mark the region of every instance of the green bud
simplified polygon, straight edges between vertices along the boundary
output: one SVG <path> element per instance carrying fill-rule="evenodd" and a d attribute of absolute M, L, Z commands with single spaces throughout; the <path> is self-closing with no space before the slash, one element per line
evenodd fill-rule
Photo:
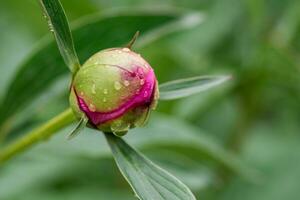
<path fill-rule="evenodd" d="M 100 51 L 87 60 L 74 77 L 71 89 L 70 100 L 71 107 L 78 118 L 85 116 L 89 119 L 89 125 L 105 132 L 112 132 L 119 136 L 125 134 L 131 128 L 138 126 L 143 126 L 147 120 L 151 109 L 155 108 L 158 97 L 158 87 L 156 78 L 153 70 L 149 64 L 139 55 L 127 48 L 113 48 Z"/>

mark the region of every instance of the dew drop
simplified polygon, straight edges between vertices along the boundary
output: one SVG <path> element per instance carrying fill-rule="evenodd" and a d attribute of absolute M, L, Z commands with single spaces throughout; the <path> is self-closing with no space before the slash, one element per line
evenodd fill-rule
<path fill-rule="evenodd" d="M 138 68 L 138 70 L 137 70 L 139 78 L 141 78 L 141 80 L 144 76 L 144 70 L 142 68 Z"/>
<path fill-rule="evenodd" d="M 92 86 L 92 93 L 95 94 L 96 94 L 96 85 L 94 83 Z"/>
<path fill-rule="evenodd" d="M 116 121 L 111 125 L 111 129 L 113 133 L 119 136 L 122 136 L 126 134 L 130 127 L 130 124 L 126 122 L 122 121 Z"/>
<path fill-rule="evenodd" d="M 90 105 L 89 103 L 89 110 L 93 112 L 97 111 L 96 110 L 96 109 L 95 105 L 91 103 Z"/>
<path fill-rule="evenodd" d="M 147 97 L 148 96 L 148 92 L 146 90 L 144 93 L 144 97 Z"/>
<path fill-rule="evenodd" d="M 108 101 L 106 100 L 108 99 L 104 98 L 102 100 L 104 103 Z"/>
<path fill-rule="evenodd" d="M 124 84 L 126 87 L 130 85 L 129 81 L 126 80 L 125 79 Z"/>
<path fill-rule="evenodd" d="M 122 86 L 120 83 L 121 82 L 115 81 L 114 86 L 114 87 L 116 90 L 120 90 Z"/>
<path fill-rule="evenodd" d="M 108 90 L 106 89 L 104 89 L 103 92 L 104 94 L 108 94 Z"/>
<path fill-rule="evenodd" d="M 137 70 L 138 73 L 141 74 L 143 73 L 143 69 L 140 67 L 138 67 Z"/>
<path fill-rule="evenodd" d="M 123 48 L 122 50 L 126 52 L 130 52 L 130 49 L 128 48 Z"/>
<path fill-rule="evenodd" d="M 140 81 L 140 85 L 144 85 L 145 82 L 144 79 L 141 79 Z"/>
<path fill-rule="evenodd" d="M 49 20 L 48 25 L 48 26 L 51 32 L 55 31 L 53 30 L 53 26 L 51 22 Z"/>

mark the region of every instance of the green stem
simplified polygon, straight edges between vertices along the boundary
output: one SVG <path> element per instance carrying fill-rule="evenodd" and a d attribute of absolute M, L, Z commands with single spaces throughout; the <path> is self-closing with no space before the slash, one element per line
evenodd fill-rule
<path fill-rule="evenodd" d="M 29 148 L 36 143 L 40 141 L 48 138 L 64 127 L 75 121 L 75 117 L 71 109 L 66 110 L 50 120 L 39 127 L 26 134 L 21 138 L 12 143 L 0 150 L 0 164 L 1 164 L 6 161 L 13 157 Z"/>

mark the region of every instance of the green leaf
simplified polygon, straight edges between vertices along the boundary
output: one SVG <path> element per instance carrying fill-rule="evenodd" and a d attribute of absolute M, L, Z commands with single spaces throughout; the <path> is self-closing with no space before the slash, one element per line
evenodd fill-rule
<path fill-rule="evenodd" d="M 181 182 L 176 178 L 170 174 L 153 163 L 148 159 L 140 153 L 127 144 L 123 139 L 112 134 L 107 133 L 106 137 L 113 153 L 116 162 L 123 175 L 129 183 L 139 199 L 144 200 L 196 200 L 190 189 Z"/>
<path fill-rule="evenodd" d="M 114 199 L 122 200 L 129 199 L 134 199 L 130 188 L 118 171 L 110 152 L 108 152 L 109 158 L 105 157 L 98 159 L 93 159 L 83 156 L 76 157 L 72 156 L 65 157 L 56 151 L 55 144 L 50 151 L 40 151 L 39 146 L 24 154 L 1 167 L 0 176 L 0 199 L 14 199 L 18 197 L 22 199 L 32 199 L 23 195 L 30 195 L 38 193 L 40 197 L 48 194 L 54 190 L 52 186 L 62 183 L 67 187 L 60 188 L 59 192 L 54 197 L 48 199 L 81 199 L 77 195 L 81 197 L 79 191 L 85 190 L 89 188 L 91 191 L 84 192 L 85 199 L 113 200 Z M 196 191 L 203 189 L 212 184 L 214 178 L 210 170 L 206 168 L 200 163 L 196 163 L 177 154 L 168 152 L 168 154 L 157 153 L 157 156 L 149 155 L 152 158 L 166 169 L 176 175 Z M 177 163 L 169 162 L 170 156 Z M 86 182 L 88 180 L 88 184 L 77 184 Z M 23 162 L 28 159 L 32 162 Z M 72 195 L 72 197 L 66 197 L 66 195 Z M 108 146 L 105 142 L 103 146 Z M 65 145 L 68 145 L 68 140 Z"/>
<path fill-rule="evenodd" d="M 205 91 L 221 84 L 228 80 L 229 80 L 230 76 L 196 76 L 198 77 L 194 77 L 183 79 L 177 80 L 164 83 L 159 86 L 160 94 L 160 100 L 168 100 L 177 99 L 189 96 L 200 92 Z"/>
<path fill-rule="evenodd" d="M 66 64 L 70 69 L 74 75 L 79 68 L 80 66 L 79 60 L 77 56 L 73 42 L 72 36 L 67 18 L 63 8 L 59 0 L 40 0 L 44 13 L 45 18 L 47 19 L 50 30 L 54 35 L 59 49 L 62 56 Z"/>
<path fill-rule="evenodd" d="M 68 139 L 71 139 L 75 137 L 85 128 L 88 121 L 88 118 L 85 116 L 83 116 L 79 121 L 76 126 L 71 132 L 68 136 Z"/>
<path fill-rule="evenodd" d="M 126 46 L 127 48 L 132 49 L 132 47 L 136 41 L 140 33 L 139 32 L 138 30 L 130 41 Z"/>
<path fill-rule="evenodd" d="M 195 191 L 203 190 L 203 176 L 195 172 L 200 166 L 189 167 L 189 161 L 199 163 L 212 170 L 221 169 L 222 173 L 231 174 L 233 173 L 252 180 L 257 175 L 255 171 L 231 153 L 223 148 L 210 133 L 205 132 L 198 128 L 188 123 L 186 123 L 171 116 L 155 114 L 146 127 L 133 129 L 125 137 L 128 142 L 144 152 L 162 166 L 167 169 L 181 179 L 186 184 Z M 88 159 L 91 163 L 95 163 L 94 169 L 98 169 L 100 173 L 95 173 L 92 177 L 98 175 L 112 173 L 113 167 L 104 170 L 98 168 L 101 164 L 108 165 L 107 158 L 111 158 L 111 153 L 107 144 L 106 146 L 104 135 L 98 131 L 86 128 L 85 133 L 71 140 L 65 140 L 66 136 L 73 127 L 70 126 L 54 136 L 47 142 L 39 144 L 5 165 L 11 170 L 1 168 L 0 173 L 0 192 L 0 199 L 12 199 L 13 195 L 17 194 L 21 195 L 28 192 L 28 187 L 35 191 L 40 187 L 52 185 L 48 181 L 56 180 L 60 183 L 65 181 L 66 173 L 73 172 L 74 176 L 82 177 L 91 184 L 91 180 L 87 178 L 85 174 L 81 175 L 78 169 L 82 164 L 87 164 L 87 160 L 80 160 L 74 164 L 69 161 L 75 159 Z M 107 185 L 109 180 L 116 182 L 116 188 L 120 189 L 120 181 L 117 181 L 119 173 L 116 177 L 104 178 L 99 178 L 99 182 Z M 205 187 L 209 184 L 218 184 L 221 179 L 210 180 L 207 184 L 207 171 L 202 171 L 204 174 Z M 180 171 L 171 169 L 175 166 L 174 162 L 178 162 Z M 20 181 L 16 181 L 21 176 L 27 176 Z M 91 167 L 87 165 L 89 173 L 91 171 Z M 168 165 L 164 165 L 161 161 L 161 159 Z M 187 174 L 183 177 L 181 171 Z M 153 158 L 153 153 L 158 156 Z M 7 184 L 7 182 L 13 183 L 15 184 Z M 23 162 L 30 160 L 32 162 Z M 55 162 L 51 159 L 58 160 Z M 72 187 L 67 184 L 68 188 Z M 75 185 L 78 187 L 75 180 Z"/>
<path fill-rule="evenodd" d="M 149 150 L 151 152 L 158 149 L 169 150 L 180 153 L 189 157 L 194 160 L 205 161 L 214 165 L 220 166 L 227 172 L 231 174 L 234 173 L 249 181 L 256 181 L 260 175 L 255 169 L 243 162 L 235 155 L 223 148 L 221 144 L 218 143 L 216 138 L 209 136 L 210 134 L 190 124 L 177 119 L 171 116 L 165 115 L 155 114 L 151 118 L 148 125 L 142 128 L 136 128 L 131 130 L 125 137 L 132 144 L 145 151 Z M 110 155 L 109 149 L 105 144 L 104 136 L 99 131 L 87 128 L 85 130 L 86 134 L 81 134 L 72 140 L 68 141 L 68 145 L 66 145 L 65 136 L 62 134 L 58 134 L 49 141 L 39 146 L 39 153 L 53 148 L 62 155 L 69 157 L 81 155 L 82 156 L 94 159 L 104 157 Z"/>
<path fill-rule="evenodd" d="M 153 40 L 167 35 L 158 33 L 154 30 L 167 26 L 171 23 L 179 23 L 178 27 L 174 32 L 187 29 L 182 20 L 186 16 L 171 10 L 168 12 L 157 12 L 141 10 L 133 10 L 127 12 L 107 13 L 104 15 L 95 15 L 84 18 L 76 22 L 73 30 L 75 42 L 77 46 L 79 58 L 83 61 L 99 50 L 106 48 L 125 45 L 132 37 L 138 29 L 141 33 L 139 48 L 149 45 Z M 64 65 L 55 43 L 51 37 L 46 37 L 38 44 L 36 48 L 21 65 L 18 72 L 10 83 L 0 107 L 0 127 L 5 123 L 9 127 L 16 112 L 22 109 L 34 100 L 33 99 L 40 95 L 62 75 L 66 74 L 69 71 L 65 68 L 60 66 Z M 151 34 L 151 41 L 146 35 Z M 147 42 L 143 42 L 144 35 Z"/>

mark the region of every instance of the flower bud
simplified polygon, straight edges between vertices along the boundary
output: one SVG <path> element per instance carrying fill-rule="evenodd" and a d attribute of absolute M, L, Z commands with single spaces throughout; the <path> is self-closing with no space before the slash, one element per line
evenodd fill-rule
<path fill-rule="evenodd" d="M 70 101 L 71 107 L 78 118 L 84 115 L 89 119 L 89 125 L 105 132 L 112 132 L 119 136 L 123 135 L 131 128 L 138 126 L 143 126 L 147 120 L 150 110 L 155 108 L 158 96 L 158 87 L 156 78 L 153 70 L 149 64 L 139 55 L 127 48 L 113 48 L 100 51 L 87 60 L 74 77 L 71 88 Z"/>

